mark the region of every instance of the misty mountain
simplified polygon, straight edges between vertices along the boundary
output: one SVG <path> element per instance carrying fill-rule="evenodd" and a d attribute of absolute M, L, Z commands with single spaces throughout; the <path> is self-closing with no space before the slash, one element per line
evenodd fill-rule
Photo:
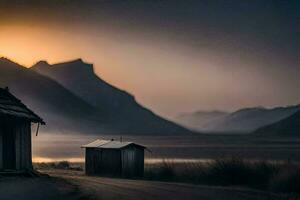
<path fill-rule="evenodd" d="M 42 75 L 46 76 L 56 81 L 64 87 L 94 107 L 100 110 L 106 117 L 107 124 L 112 125 L 114 129 L 115 129 L 128 134 L 135 133 L 160 134 L 168 134 L 189 133 L 190 131 L 158 116 L 138 103 L 132 95 L 109 84 L 96 75 L 94 72 L 92 64 L 85 63 L 80 59 L 73 61 L 51 65 L 44 61 L 39 62 L 30 69 L 37 72 Z"/>
<path fill-rule="evenodd" d="M 188 113 L 184 113 L 179 115 L 174 118 L 174 121 L 184 126 L 194 130 L 203 131 L 207 131 L 207 129 L 205 127 L 208 125 L 207 124 L 211 123 L 216 120 L 224 117 L 230 114 L 230 113 L 225 112 L 221 111 L 196 111 L 198 112 Z"/>
<path fill-rule="evenodd" d="M 213 111 L 211 116 L 216 116 L 214 117 L 202 119 L 200 114 L 199 122 L 201 119 L 202 121 L 198 127 L 193 123 L 197 121 L 196 119 L 196 114 L 189 118 L 185 115 L 185 121 L 181 121 L 181 125 L 189 125 L 186 127 L 195 128 L 196 126 L 196 130 L 208 132 L 214 132 L 219 133 L 223 132 L 234 133 L 249 133 L 254 131 L 259 128 L 279 121 L 291 115 L 300 110 L 300 106 L 298 104 L 297 106 L 279 107 L 269 109 L 261 107 L 247 108 L 239 110 L 235 112 L 229 114 L 223 113 L 218 113 L 217 111 L 216 115 L 213 114 Z"/>
<path fill-rule="evenodd" d="M 9 87 L 10 92 L 22 101 L 45 120 L 48 126 L 42 126 L 41 131 L 50 132 L 90 132 L 103 130 L 101 128 L 94 125 L 101 123 L 104 119 L 104 115 L 97 111 L 97 109 L 72 93 L 56 82 L 50 79 L 24 67 L 9 60 L 4 58 L 0 58 L 0 87 Z"/>
<path fill-rule="evenodd" d="M 271 135 L 290 136 L 299 136 L 300 132 L 300 110 L 292 115 L 275 123 L 262 127 L 258 129 L 254 132 L 254 134 L 265 135 Z"/>
<path fill-rule="evenodd" d="M 221 131 L 230 132 L 238 132 L 249 133 L 255 130 L 260 127 L 276 122 L 289 116 L 296 112 L 300 109 L 299 105 L 296 106 L 280 107 L 269 109 L 261 107 L 254 108 L 250 108 L 242 109 L 232 113 L 229 115 L 212 123 L 212 124 L 208 125 L 209 129 L 211 127 L 213 131 L 218 132 L 223 132 Z"/>

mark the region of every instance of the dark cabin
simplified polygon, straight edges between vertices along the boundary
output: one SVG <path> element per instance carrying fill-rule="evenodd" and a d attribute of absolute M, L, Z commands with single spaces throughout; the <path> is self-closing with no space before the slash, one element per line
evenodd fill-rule
<path fill-rule="evenodd" d="M 142 177 L 144 173 L 144 151 L 145 147 L 131 142 L 125 142 L 109 140 L 97 140 L 89 144 L 81 146 L 86 149 L 85 154 L 85 170 L 87 175 L 98 175 L 120 177 Z"/>
<path fill-rule="evenodd" d="M 0 171 L 24 171 L 32 169 L 31 139 L 31 123 L 45 124 L 43 120 L 38 116 L 26 107 L 20 100 L 15 97 L 9 92 L 8 88 L 4 89 L 0 88 Z"/>

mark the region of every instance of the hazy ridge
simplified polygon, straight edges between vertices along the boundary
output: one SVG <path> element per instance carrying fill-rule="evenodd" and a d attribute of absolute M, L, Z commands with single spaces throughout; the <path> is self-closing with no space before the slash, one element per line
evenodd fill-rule
<path fill-rule="evenodd" d="M 163 135 L 183 134 L 190 133 L 190 131 L 164 119 L 156 115 L 140 105 L 135 101 L 133 96 L 112 86 L 98 78 L 93 72 L 93 65 L 86 64 L 79 60 L 63 64 L 59 64 L 58 68 L 63 69 L 66 64 L 66 74 L 62 73 L 62 77 L 66 79 L 74 88 L 68 88 L 68 85 L 41 74 L 32 69 L 28 69 L 5 58 L 1 58 L 0 63 L 0 87 L 9 87 L 10 91 L 20 99 L 46 121 L 47 125 L 40 130 L 47 132 L 62 132 L 88 134 L 154 134 Z M 72 71 L 68 70 L 69 64 Z"/>
<path fill-rule="evenodd" d="M 300 107 L 299 105 L 294 105 L 296 106 L 278 107 L 269 109 L 261 107 L 247 108 L 241 109 L 235 112 L 231 113 L 222 112 L 218 111 L 206 112 L 199 112 L 178 116 L 176 119 L 177 122 L 185 126 L 199 131 L 210 132 L 215 132 L 219 133 L 223 132 L 234 133 L 250 133 L 261 127 L 277 122 L 299 111 Z"/>
<path fill-rule="evenodd" d="M 80 58 L 72 61 L 51 65 L 44 61 L 39 62 L 30 69 L 54 80 L 82 99 L 87 102 L 101 112 L 105 119 L 107 126 L 111 127 L 111 129 L 117 133 L 136 134 L 181 134 L 190 133 L 190 131 L 182 127 L 160 117 L 151 111 L 137 103 L 134 97 L 130 94 L 111 85 L 103 80 L 94 73 L 93 65 L 82 61 Z"/>
<path fill-rule="evenodd" d="M 271 135 L 288 136 L 295 136 L 299 135 L 300 129 L 300 110 L 292 115 L 284 119 L 272 124 L 262 127 L 255 131 L 255 134 Z"/>
<path fill-rule="evenodd" d="M 200 111 L 193 113 L 185 113 L 178 116 L 173 120 L 180 125 L 164 119 L 139 104 L 132 95 L 111 85 L 103 80 L 94 73 L 93 65 L 85 62 L 80 59 L 58 64 L 51 65 L 45 61 L 40 61 L 30 69 L 24 67 L 5 58 L 0 58 L 0 86 L 4 87 L 8 86 L 12 92 L 26 104 L 44 118 L 48 125 L 42 129 L 46 132 L 71 132 L 89 134 L 124 134 L 129 135 L 134 134 L 171 135 L 192 133 L 188 129 L 202 132 L 217 133 L 249 133 L 253 132 L 260 133 L 264 132 L 277 134 L 286 132 L 291 129 L 293 134 L 297 129 L 297 113 L 300 109 L 299 105 L 292 106 L 271 108 L 271 109 L 261 107 L 245 108 L 232 113 L 221 111 Z M 188 128 L 186 129 L 180 126 L 181 125 Z"/>

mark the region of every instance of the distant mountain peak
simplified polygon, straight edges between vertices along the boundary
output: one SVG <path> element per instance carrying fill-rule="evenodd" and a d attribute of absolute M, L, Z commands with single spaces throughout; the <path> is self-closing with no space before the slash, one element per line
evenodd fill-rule
<path fill-rule="evenodd" d="M 196 130 L 208 132 L 222 132 L 249 133 L 255 130 L 260 127 L 268 125 L 283 119 L 287 117 L 300 110 L 300 105 L 293 105 L 291 106 L 280 107 L 270 108 L 266 108 L 261 106 L 249 108 L 244 108 L 236 111 L 232 113 L 212 112 L 197 112 L 179 116 L 176 120 L 179 124 L 185 125 L 187 127 L 192 128 Z"/>
<path fill-rule="evenodd" d="M 50 66 L 50 65 L 46 60 L 42 60 L 38 62 L 34 65 L 45 66 Z"/>
<path fill-rule="evenodd" d="M 54 80 L 91 105 L 101 111 L 102 115 L 106 116 L 107 125 L 121 133 L 127 132 L 128 133 L 137 133 L 141 134 L 145 133 L 166 134 L 172 134 L 191 133 L 189 130 L 162 118 L 136 102 L 133 96 L 125 91 L 119 89 L 98 77 L 94 72 L 93 64 L 86 63 L 81 59 L 74 60 L 62 63 L 54 64 L 49 67 L 43 67 L 43 63 L 40 62 L 31 68 L 37 72 Z"/>
<path fill-rule="evenodd" d="M 75 60 L 69 61 L 52 65 L 52 69 L 60 71 L 61 75 L 68 73 L 68 74 L 72 74 L 73 76 L 77 76 L 83 78 L 85 78 L 95 76 L 93 64 L 84 62 L 82 59 L 77 59 Z"/>
<path fill-rule="evenodd" d="M 88 64 L 86 63 L 80 58 L 76 59 L 72 61 L 69 61 L 69 63 L 73 62 L 78 63 Z"/>
<path fill-rule="evenodd" d="M 291 115 L 281 120 L 276 122 L 259 128 L 253 132 L 254 134 L 263 135 L 271 135 L 290 136 L 298 136 L 300 131 L 300 112 L 298 109 L 298 111 Z"/>
<path fill-rule="evenodd" d="M 81 58 L 78 58 L 76 59 L 62 62 L 52 65 L 49 64 L 48 61 L 44 60 L 39 61 L 32 67 L 42 65 L 46 65 L 52 67 L 59 65 L 69 65 L 74 64 L 72 65 L 77 64 L 88 65 L 92 65 L 92 64 L 84 62 Z"/>
<path fill-rule="evenodd" d="M 9 59 L 5 57 L 1 57 L 0 60 L 0 64 L 2 69 L 13 70 L 23 70 L 26 68 L 22 66 L 16 62 L 11 60 L 12 59 Z"/>
<path fill-rule="evenodd" d="M 195 114 L 210 113 L 216 114 L 221 113 L 228 113 L 228 112 L 220 110 L 216 110 L 206 111 L 205 110 L 203 111 L 199 110 L 193 113 Z"/>
<path fill-rule="evenodd" d="M 2 61 L 7 60 L 7 58 L 5 57 L 0 57 L 1 62 Z"/>
<path fill-rule="evenodd" d="M 53 65 L 53 66 L 62 65 L 72 65 L 76 64 L 81 65 L 93 65 L 93 64 L 85 62 L 82 58 L 77 58 L 77 59 L 66 61 L 59 63 Z"/>
<path fill-rule="evenodd" d="M 17 64 L 15 62 L 5 57 L 0 57 L 0 61 L 3 62 L 12 63 Z"/>
<path fill-rule="evenodd" d="M 238 113 L 245 112 L 254 111 L 267 110 L 265 107 L 261 106 L 258 106 L 254 107 L 250 107 L 242 108 L 232 113 Z"/>
<path fill-rule="evenodd" d="M 81 58 L 78 58 L 78 59 L 67 61 L 56 64 L 51 65 L 46 61 L 41 61 L 37 62 L 33 67 L 32 65 L 32 69 L 37 71 L 38 72 L 44 71 L 48 73 L 56 71 L 58 71 L 64 76 L 70 75 L 75 76 L 86 77 L 86 76 L 90 77 L 91 76 L 95 76 L 93 64 L 88 63 L 84 62 Z"/>

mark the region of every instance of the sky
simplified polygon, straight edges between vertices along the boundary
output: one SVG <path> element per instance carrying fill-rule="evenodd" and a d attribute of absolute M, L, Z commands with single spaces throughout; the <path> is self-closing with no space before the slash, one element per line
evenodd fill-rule
<path fill-rule="evenodd" d="M 139 102 L 165 117 L 172 117 L 180 113 L 201 110 L 218 110 L 233 111 L 243 107 L 264 106 L 269 107 L 290 105 L 300 103 L 300 61 L 299 57 L 300 47 L 300 0 L 243 0 L 97 0 L 53 0 L 49 1 L 35 0 L 20 0 L 10 1 L 0 0 L 0 54 L 28 67 L 40 60 L 46 60 L 50 63 L 55 63 L 80 58 L 87 62 L 92 63 L 98 76 L 110 83 L 133 94 Z"/>

